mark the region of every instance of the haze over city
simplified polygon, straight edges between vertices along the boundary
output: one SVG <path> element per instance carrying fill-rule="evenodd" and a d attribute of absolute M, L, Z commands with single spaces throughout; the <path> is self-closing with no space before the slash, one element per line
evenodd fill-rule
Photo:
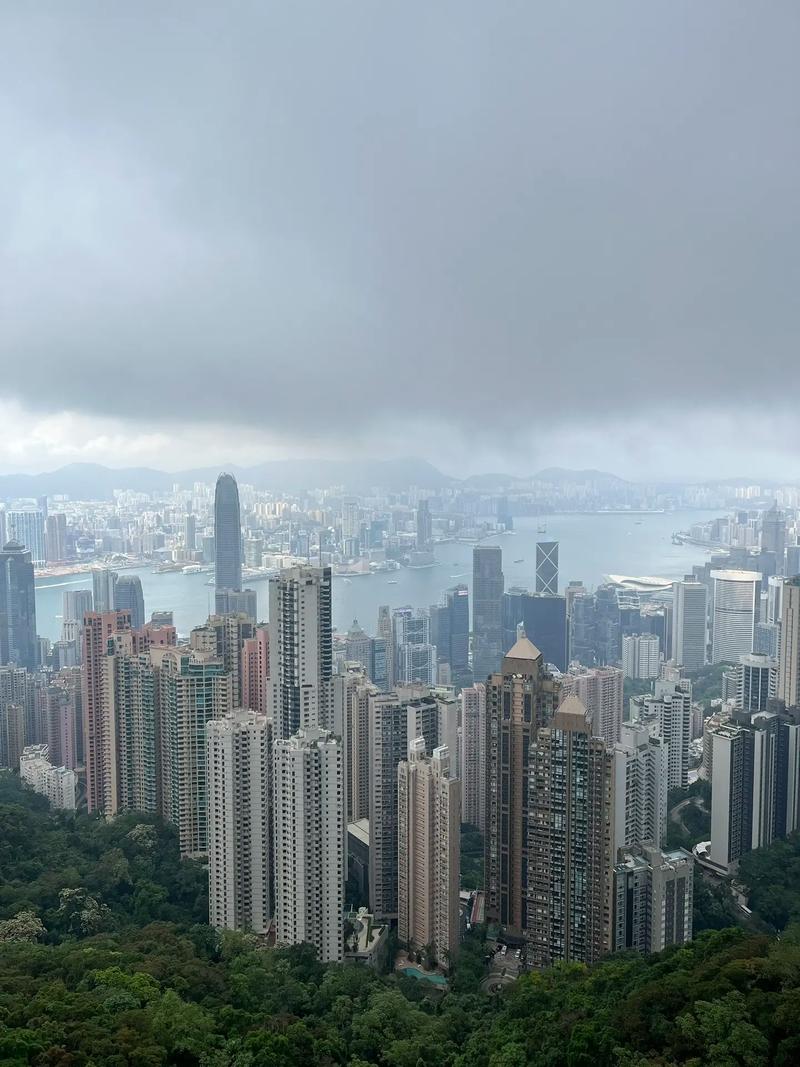
<path fill-rule="evenodd" d="M 0 130 L 9 166 L 0 177 L 4 214 L 0 243 L 1 470 L 46 470 L 75 459 L 172 468 L 286 457 L 420 454 L 456 476 L 496 469 L 526 474 L 546 466 L 599 467 L 631 478 L 798 477 L 793 448 L 798 384 L 798 127 L 800 96 L 794 89 L 800 27 L 796 5 L 729 2 L 646 5 L 623 1 L 599 6 L 446 3 L 391 10 L 382 5 L 138 4 L 127 10 L 103 3 L 2 5 Z"/>
<path fill-rule="evenodd" d="M 0 1066 L 18 1067 L 781 1067 L 800 1062 L 800 137 L 800 6 L 787 0 L 567 3 L 208 0 L 0 0 Z"/>

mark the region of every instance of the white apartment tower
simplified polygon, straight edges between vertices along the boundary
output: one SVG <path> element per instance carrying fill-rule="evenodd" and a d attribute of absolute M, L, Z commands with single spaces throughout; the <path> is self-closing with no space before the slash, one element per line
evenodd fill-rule
<path fill-rule="evenodd" d="M 271 811 L 270 726 L 266 717 L 253 711 L 238 709 L 225 718 L 210 720 L 206 725 L 206 760 L 208 812 L 209 923 L 217 929 L 247 930 L 262 934 L 268 931 L 272 915 L 269 824 Z"/>
<path fill-rule="evenodd" d="M 308 726 L 297 731 L 293 736 L 276 740 L 274 750 L 276 934 L 279 944 L 308 943 L 316 947 L 320 962 L 336 962 L 343 960 L 344 844 L 343 754 L 341 741 L 320 727 Z"/>
<path fill-rule="evenodd" d="M 656 733 L 667 746 L 668 756 L 668 788 L 687 788 L 689 783 L 688 777 L 689 767 L 689 748 L 692 737 L 692 703 L 691 684 L 685 680 L 677 681 L 660 677 L 655 684 L 655 695 L 645 703 L 651 715 L 656 717 Z"/>
<path fill-rule="evenodd" d="M 331 569 L 303 566 L 287 569 L 270 581 L 269 597 L 270 627 L 269 649 L 271 709 L 276 739 L 289 738 L 302 727 L 315 726 L 331 727 L 332 695 Z"/>
<path fill-rule="evenodd" d="M 623 716 L 624 673 L 620 668 L 608 666 L 588 669 L 574 662 L 566 674 L 561 677 L 561 692 L 562 700 L 572 693 L 582 702 L 591 717 L 593 735 L 604 738 L 610 745 L 619 740 Z"/>
<path fill-rule="evenodd" d="M 454 955 L 459 942 L 460 788 L 458 780 L 450 776 L 447 746 L 437 747 L 430 758 L 426 754 L 424 737 L 411 741 L 407 759 L 398 765 L 398 935 L 400 940 L 416 950 L 430 944 L 438 963 L 444 966 Z"/>
<path fill-rule="evenodd" d="M 652 679 L 658 677 L 660 668 L 660 644 L 658 636 L 654 634 L 634 634 L 623 636 L 622 641 L 622 669 L 624 677 L 635 679 Z"/>
<path fill-rule="evenodd" d="M 269 704 L 275 733 L 273 783 L 276 936 L 280 944 L 311 943 L 323 963 L 343 959 L 343 918 L 345 850 L 345 779 L 344 722 L 334 723 L 330 568 L 304 566 L 288 569 L 270 582 Z"/>
<path fill-rule="evenodd" d="M 620 742 L 614 746 L 614 856 L 621 847 L 629 849 L 647 842 L 659 848 L 666 832 L 668 804 L 668 747 L 659 737 L 653 736 L 647 726 L 640 722 L 623 724 Z"/>

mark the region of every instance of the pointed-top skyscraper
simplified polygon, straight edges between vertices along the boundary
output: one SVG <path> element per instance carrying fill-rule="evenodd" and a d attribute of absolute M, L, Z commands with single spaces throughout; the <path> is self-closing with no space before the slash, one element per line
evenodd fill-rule
<path fill-rule="evenodd" d="M 530 758 L 539 730 L 549 722 L 559 702 L 559 685 L 557 679 L 547 672 L 541 652 L 522 634 L 504 658 L 499 671 L 490 676 L 486 684 L 486 737 L 485 879 L 487 920 L 501 925 L 514 937 L 524 936 L 530 924 L 528 894 L 528 844 L 531 798 L 529 787 L 531 768 Z"/>
<path fill-rule="evenodd" d="M 214 513 L 215 521 L 215 583 L 218 599 L 222 590 L 240 591 L 242 587 L 242 544 L 240 506 L 238 488 L 235 478 L 231 474 L 221 473 L 216 481 Z"/>

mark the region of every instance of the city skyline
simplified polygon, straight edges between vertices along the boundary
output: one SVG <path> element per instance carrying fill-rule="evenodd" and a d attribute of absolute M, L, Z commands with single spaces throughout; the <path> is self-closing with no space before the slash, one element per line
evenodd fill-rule
<path fill-rule="evenodd" d="M 800 459 L 798 424 L 800 305 L 800 7 L 724 0 L 587 4 L 378 4 L 43 1 L 0 4 L 0 803 L 0 1058 L 16 1064 L 379 1065 L 789 1064 L 800 1057 Z"/>

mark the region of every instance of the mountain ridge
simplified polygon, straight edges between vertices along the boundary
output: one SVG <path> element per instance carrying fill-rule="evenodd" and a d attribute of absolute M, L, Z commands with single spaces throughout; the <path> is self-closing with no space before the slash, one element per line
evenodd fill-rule
<path fill-rule="evenodd" d="M 241 483 L 253 485 L 257 488 L 285 491 L 302 487 L 325 488 L 341 485 L 344 490 L 365 491 L 374 485 L 399 490 L 414 484 L 431 490 L 459 484 L 459 480 L 451 478 L 426 461 L 411 458 L 395 460 L 275 460 L 249 466 L 233 464 L 193 468 L 172 472 L 146 467 L 111 468 L 95 463 L 73 463 L 52 471 L 35 474 L 0 474 L 0 499 L 11 500 L 63 494 L 74 500 L 112 500 L 115 489 L 149 493 L 169 490 L 175 484 L 188 489 L 197 481 L 214 482 L 221 471 L 225 470 L 233 474 Z"/>
<path fill-rule="evenodd" d="M 635 482 L 602 470 L 549 467 L 527 475 L 515 475 L 499 472 L 471 475 L 463 479 L 447 475 L 429 462 L 415 457 L 387 460 L 288 459 L 267 461 L 253 465 L 225 464 L 169 471 L 148 467 L 111 468 L 99 463 L 71 463 L 51 471 L 35 474 L 15 473 L 0 475 L 0 500 L 33 499 L 42 496 L 66 495 L 70 500 L 111 500 L 115 490 L 149 493 L 169 491 L 175 483 L 189 490 L 195 482 L 213 483 L 223 470 L 232 473 L 240 483 L 253 485 L 257 489 L 288 492 L 300 489 L 341 487 L 342 491 L 365 494 L 375 486 L 399 493 L 413 485 L 425 490 L 461 487 L 487 493 L 499 493 L 535 481 L 569 485 L 593 482 L 603 489 L 616 489 L 647 483 Z M 666 488 L 685 483 L 675 482 L 658 482 Z M 736 479 L 725 479 L 716 484 L 735 484 Z M 764 487 L 772 483 L 762 480 Z"/>

